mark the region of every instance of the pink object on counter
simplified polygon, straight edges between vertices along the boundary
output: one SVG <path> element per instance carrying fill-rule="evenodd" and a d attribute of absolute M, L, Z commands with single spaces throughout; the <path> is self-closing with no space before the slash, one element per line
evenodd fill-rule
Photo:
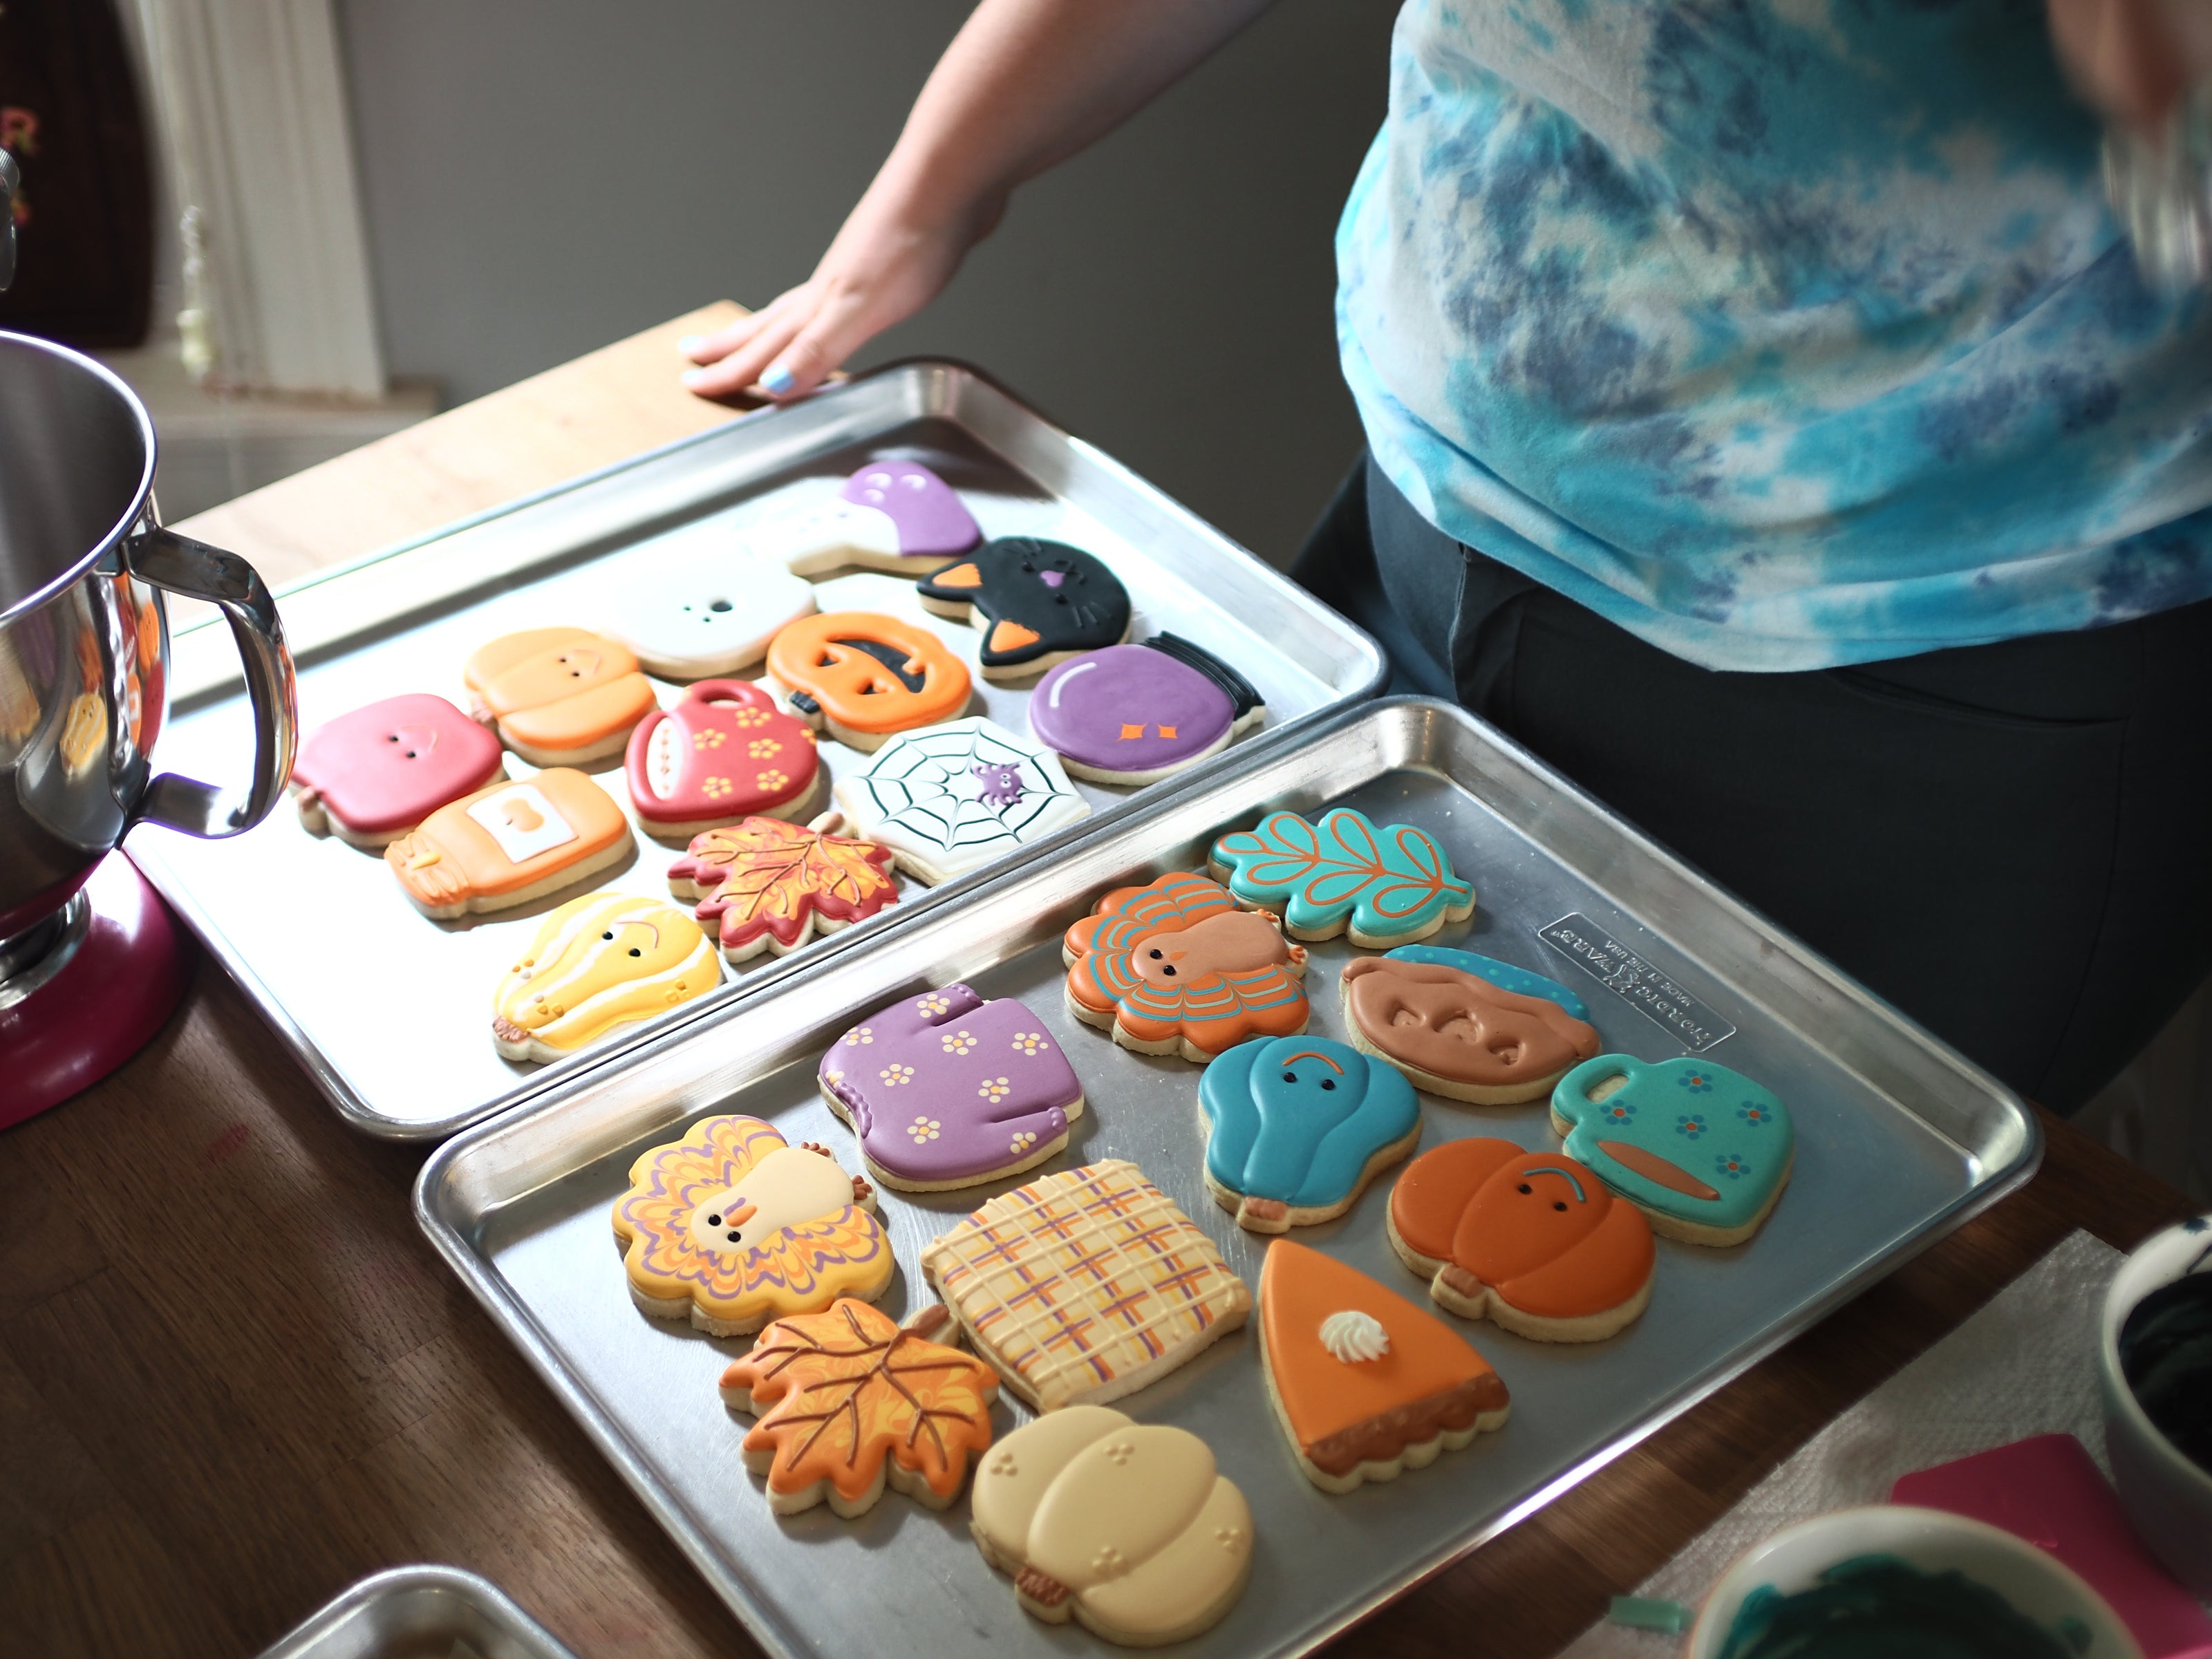
<path fill-rule="evenodd" d="M 1942 1510 L 1993 1524 L 2049 1552 L 2095 1589 L 2130 1630 L 2149 1659 L 2212 1659 L 2212 1616 L 2160 1568 L 2136 1537 L 2116 1496 L 2080 1442 L 2067 1433 L 2033 1437 L 1899 1479 L 1890 1492 L 1891 1502 Z"/>

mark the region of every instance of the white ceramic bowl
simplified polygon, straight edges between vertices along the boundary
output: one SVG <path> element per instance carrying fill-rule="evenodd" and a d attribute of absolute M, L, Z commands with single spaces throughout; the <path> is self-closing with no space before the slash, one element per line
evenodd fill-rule
<path fill-rule="evenodd" d="M 1754 1589 L 1770 1585 L 1786 1595 L 1814 1587 L 1824 1571 L 1848 1559 L 1874 1554 L 1893 1555 L 1924 1571 L 1957 1571 L 2001 1595 L 2021 1613 L 2049 1629 L 2063 1619 L 2076 1620 L 2090 1638 L 2079 1659 L 2143 1659 L 2141 1648 L 2106 1602 L 2071 1570 L 2031 1544 L 1985 1523 L 1937 1510 L 1900 1505 L 1875 1505 L 1815 1516 L 1780 1531 L 1737 1560 L 1712 1588 L 1687 1640 L 1687 1659 L 1717 1659 L 1741 1605 Z"/>
<path fill-rule="evenodd" d="M 2212 1475 L 2181 1455 L 2148 1419 L 2120 1370 L 2118 1339 L 2127 1316 L 2148 1294 L 2180 1278 L 2212 1245 L 2212 1229 L 2201 1218 L 2169 1228 L 2148 1239 L 2123 1262 L 2106 1295 L 2100 1323 L 2098 1362 L 2108 1458 L 2119 1497 L 2140 1538 L 2171 1573 L 2200 1598 L 2212 1598 Z"/>

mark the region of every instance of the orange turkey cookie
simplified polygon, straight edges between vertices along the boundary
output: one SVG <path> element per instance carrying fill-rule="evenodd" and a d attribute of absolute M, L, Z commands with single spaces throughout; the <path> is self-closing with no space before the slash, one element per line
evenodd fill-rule
<path fill-rule="evenodd" d="M 719 1386 L 726 1405 L 760 1419 L 744 1437 L 742 1454 L 748 1469 L 764 1477 L 771 1510 L 794 1515 L 826 1500 L 836 1515 L 854 1519 L 874 1506 L 889 1484 L 933 1510 L 951 1507 L 965 1482 L 969 1457 L 987 1450 L 992 1440 L 991 1409 L 1000 1382 L 992 1367 L 958 1350 L 926 1340 L 950 1324 L 951 1316 L 942 1304 L 930 1304 L 901 1325 L 865 1302 L 848 1298 L 821 1313 L 781 1318 L 760 1332 L 748 1354 L 726 1369 Z"/>
<path fill-rule="evenodd" d="M 495 726 L 503 743 L 523 758 L 539 766 L 575 765 L 622 752 L 638 721 L 657 707 L 653 692 L 629 648 L 583 628 L 567 627 L 522 630 L 489 641 L 468 659 L 463 672 L 477 718 Z"/>
<path fill-rule="evenodd" d="M 1258 1290 L 1261 1354 L 1270 1401 L 1307 1477 L 1327 1491 L 1341 1493 L 1431 1463 L 1443 1450 L 1463 1449 L 1480 1433 L 1503 1427 L 1510 1407 L 1506 1385 L 1486 1360 L 1437 1316 L 1323 1252 L 1286 1240 L 1269 1245 Z"/>
<path fill-rule="evenodd" d="M 1538 1340 L 1571 1342 L 1603 1340 L 1638 1317 L 1648 1304 L 1656 1252 L 1650 1225 L 1636 1206 L 1615 1197 L 1588 1169 L 1560 1152 L 1528 1152 L 1507 1139 L 1473 1138 L 1447 1143 L 1414 1159 L 1391 1192 L 1386 1225 L 1392 1247 L 1412 1270 L 1431 1280 L 1431 1297 L 1463 1318 L 1487 1318 L 1507 1330 Z"/>
<path fill-rule="evenodd" d="M 808 617 L 781 629 L 769 646 L 767 659 L 769 679 L 796 714 L 824 726 L 835 738 L 854 748 L 872 752 L 896 732 L 950 720 L 962 714 L 969 701 L 972 683 L 966 665 L 937 635 L 922 626 L 877 612 L 841 611 Z"/>
<path fill-rule="evenodd" d="M 745 1334 L 775 1319 L 826 1310 L 842 1297 L 872 1302 L 889 1285 L 896 1267 L 890 1243 L 874 1217 L 875 1194 L 864 1178 L 846 1175 L 828 1149 L 811 1142 L 792 1147 L 772 1125 L 745 1115 L 723 1115 L 697 1121 L 679 1141 L 650 1149 L 632 1164 L 628 1194 L 613 1207 L 612 1229 L 623 1247 L 632 1300 L 647 1315 L 690 1322 L 718 1337 Z"/>
<path fill-rule="evenodd" d="M 1305 947 L 1285 938 L 1279 918 L 1266 911 L 1243 909 L 1218 884 L 1194 875 L 1173 872 L 1144 887 L 1116 889 L 1100 900 L 1094 914 L 1071 926 L 1063 942 L 1067 1006 L 1079 1019 L 1111 1031 L 1115 1042 L 1138 1052 L 1181 1055 L 1202 1064 L 1249 1038 L 1297 1036 L 1306 1030 L 1310 1008 L 1301 981 L 1308 961 Z"/>
<path fill-rule="evenodd" d="M 503 782 L 441 807 L 416 830 L 387 844 L 383 855 L 411 901 L 427 915 L 440 921 L 514 907 L 581 881 L 623 860 L 634 846 L 629 823 L 617 805 L 592 780 L 573 769 L 552 769 L 523 780 Z"/>

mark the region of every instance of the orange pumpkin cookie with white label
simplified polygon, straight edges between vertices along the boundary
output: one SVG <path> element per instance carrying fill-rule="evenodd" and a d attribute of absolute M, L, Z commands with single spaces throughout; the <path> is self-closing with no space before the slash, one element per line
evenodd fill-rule
<path fill-rule="evenodd" d="M 629 823 L 618 805 L 592 780 L 573 769 L 552 769 L 520 781 L 501 783 L 438 809 L 416 830 L 389 843 L 384 856 L 411 901 L 427 915 L 442 920 L 510 908 L 577 883 L 622 861 L 634 846 Z"/>
<path fill-rule="evenodd" d="M 1352 1267 L 1297 1243 L 1279 1239 L 1270 1245 L 1262 1269 L 1259 1295 L 1261 1354 L 1270 1401 L 1308 1478 L 1328 1492 L 1346 1493 L 1365 1480 L 1384 1481 L 1471 1443 L 1477 1434 L 1503 1427 L 1510 1407 L 1506 1385 L 1489 1364 L 1443 1322 Z"/>
<path fill-rule="evenodd" d="M 629 648 L 586 629 L 568 627 L 524 630 L 501 636 L 480 647 L 466 662 L 463 672 L 476 718 L 495 726 L 506 746 L 539 767 L 575 765 L 622 752 L 635 724 L 657 706 L 654 694 Z"/>
<path fill-rule="evenodd" d="M 844 611 L 808 617 L 782 629 L 770 644 L 766 659 L 769 680 L 795 714 L 825 726 L 833 736 L 854 748 L 872 752 L 894 733 L 955 719 L 966 708 L 972 689 L 967 665 L 940 638 L 923 626 L 878 613 Z"/>
<path fill-rule="evenodd" d="M 1431 1299 L 1462 1318 L 1486 1319 L 1532 1340 L 1564 1342 L 1596 1340 L 1610 1336 L 1638 1316 L 1648 1304 L 1656 1255 L 1650 1227 L 1640 1209 L 1613 1194 L 1589 1170 L 1560 1152 L 1530 1152 L 1502 1139 L 1470 1138 L 1434 1148 L 1409 1164 L 1391 1192 L 1386 1220 L 1390 1243 L 1409 1268 L 1430 1280 Z"/>

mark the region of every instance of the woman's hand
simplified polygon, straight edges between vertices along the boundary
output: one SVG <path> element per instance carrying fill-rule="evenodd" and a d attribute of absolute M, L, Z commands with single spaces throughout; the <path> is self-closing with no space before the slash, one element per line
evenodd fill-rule
<path fill-rule="evenodd" d="M 780 402 L 807 394 L 872 336 L 918 312 L 944 288 L 969 250 L 996 227 L 1014 187 L 1092 143 L 1206 57 L 1263 9 L 1271 0 L 981 0 L 930 76 L 890 155 L 809 279 L 759 312 L 711 336 L 685 339 L 680 349 L 694 362 L 683 384 L 701 396 L 728 396 L 756 387 Z"/>
<path fill-rule="evenodd" d="M 2059 58 L 2078 91 L 2109 118 L 2137 128 L 2153 128 L 2163 120 L 2191 83 L 2212 71 L 2212 0 L 2049 0 L 2050 24 Z"/>

